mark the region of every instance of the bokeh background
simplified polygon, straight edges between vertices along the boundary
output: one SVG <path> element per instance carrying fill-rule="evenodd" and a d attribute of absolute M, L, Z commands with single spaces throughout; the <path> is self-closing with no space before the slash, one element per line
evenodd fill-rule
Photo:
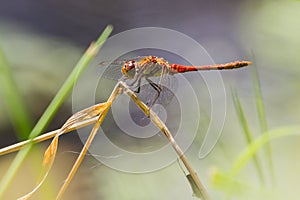
<path fill-rule="evenodd" d="M 119 0 L 105 1 L 98 0 L 72 1 L 2 0 L 0 6 L 0 47 L 11 69 L 18 88 L 30 114 L 32 125 L 37 121 L 63 82 L 92 40 L 96 38 L 108 23 L 114 26 L 113 34 L 137 27 L 164 27 L 179 31 L 193 38 L 203 46 L 217 63 L 241 59 L 255 60 L 260 79 L 263 98 L 269 129 L 300 124 L 299 84 L 300 76 L 300 2 L 295 0 L 288 1 L 280 0 L 273 1 L 227 0 L 198 1 L 194 0 L 181 1 L 177 0 L 169 1 L 150 0 L 138 1 L 123 1 Z M 193 199 L 192 192 L 177 163 L 156 172 L 145 174 L 129 174 L 118 172 L 98 163 L 94 158 L 88 155 L 67 192 L 64 199 Z M 213 168 L 227 170 L 238 155 L 247 145 L 231 99 L 231 87 L 236 88 L 239 95 L 251 129 L 256 137 L 260 135 L 259 121 L 256 110 L 252 74 L 248 68 L 237 72 L 221 72 L 228 93 L 227 114 L 225 125 L 220 140 L 212 152 L 205 159 L 199 160 L 197 155 L 203 136 L 199 135 L 186 154 L 214 199 L 227 199 L 223 190 L 212 187 L 211 172 Z M 268 167 L 263 167 L 267 182 L 264 191 L 258 190 L 260 183 L 254 167 L 251 161 L 244 169 L 240 178 L 254 188 L 250 194 L 246 192 L 235 193 L 230 199 L 297 199 L 299 192 L 298 187 L 300 178 L 299 137 L 291 136 L 272 141 L 272 151 L 276 181 L 276 186 L 271 186 L 268 175 Z M 82 146 L 77 133 L 64 135 L 60 142 L 59 153 L 49 179 L 43 188 L 39 198 L 46 194 L 47 199 L 53 199 Z M 20 171 L 6 195 L 6 199 L 14 199 L 31 190 L 38 176 L 43 153 L 49 142 L 44 142 L 36 147 Z M 7 110 L 7 100 L 3 91 L 4 85 L 0 85 L 0 148 L 18 142 L 19 137 L 11 122 L 14 116 Z M 71 97 L 60 109 L 46 131 L 59 128 L 72 113 Z M 0 157 L 0 177 L 5 173 L 15 153 Z M 199 124 L 206 127 L 210 117 L 203 121 Z M 267 159 L 261 155 L 260 159 L 263 163 Z"/>

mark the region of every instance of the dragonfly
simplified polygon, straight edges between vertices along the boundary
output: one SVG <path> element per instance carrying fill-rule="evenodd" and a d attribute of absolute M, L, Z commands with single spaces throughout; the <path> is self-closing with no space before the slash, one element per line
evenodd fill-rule
<path fill-rule="evenodd" d="M 152 87 L 146 87 L 143 88 L 145 96 L 151 96 L 155 90 L 155 94 L 152 97 L 152 101 L 148 99 L 147 103 L 150 108 L 153 106 L 158 99 L 165 88 L 173 88 L 172 85 L 174 82 L 170 77 L 176 74 L 190 72 L 194 71 L 211 70 L 228 70 L 233 69 L 240 68 L 253 64 L 249 61 L 239 61 L 231 62 L 223 64 L 207 65 L 195 66 L 189 66 L 171 63 L 164 59 L 156 56 L 142 56 L 120 62 L 117 61 L 111 65 L 109 69 L 106 71 L 104 76 L 111 79 L 115 79 L 116 75 L 121 73 L 121 77 L 117 80 L 132 81 L 127 84 L 133 89 L 135 93 L 140 93 L 142 88 L 141 84 L 143 79 Z M 156 81 L 152 80 L 156 77 Z M 173 94 L 167 96 L 171 97 Z M 100 65 L 104 65 L 101 62 Z M 150 91 L 151 88 L 154 90 Z M 142 99 L 147 99 L 143 97 Z"/>

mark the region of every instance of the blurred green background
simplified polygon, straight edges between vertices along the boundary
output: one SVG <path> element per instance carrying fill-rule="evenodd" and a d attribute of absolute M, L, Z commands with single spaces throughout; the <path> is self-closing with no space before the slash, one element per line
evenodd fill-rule
<path fill-rule="evenodd" d="M 255 62 L 259 75 L 267 123 L 270 130 L 292 125 L 298 125 L 300 121 L 299 85 L 300 75 L 300 2 L 295 0 L 287 1 L 282 0 L 274 1 L 239 1 L 235 0 L 223 1 L 218 0 L 208 1 L 187 0 L 161 1 L 123 1 L 119 0 L 109 1 L 92 0 L 82 1 L 72 1 L 2 0 L 0 8 L 0 63 L 9 67 L 16 87 L 21 96 L 22 102 L 28 112 L 28 117 L 23 117 L 33 126 L 43 112 L 91 41 L 95 39 L 107 24 L 112 24 L 114 28 L 113 34 L 133 28 L 148 26 L 170 28 L 181 32 L 191 37 L 204 46 L 217 64 L 240 59 L 249 59 Z M 271 182 L 267 157 L 263 151 L 259 151 L 258 159 L 262 165 L 265 184 L 260 183 L 255 166 L 251 160 L 242 170 L 237 179 L 242 182 L 228 195 L 225 181 L 221 186 L 212 181 L 212 172 L 218 170 L 227 171 L 240 153 L 248 146 L 231 98 L 231 87 L 236 89 L 254 138 L 261 136 L 260 123 L 255 104 L 256 100 L 251 68 L 232 72 L 221 72 L 227 91 L 227 111 L 225 125 L 220 139 L 213 151 L 204 159 L 198 159 L 198 154 L 203 138 L 201 134 L 209 122 L 209 117 L 202 119 L 197 137 L 186 153 L 188 157 L 213 199 L 297 199 L 300 194 L 298 188 L 300 177 L 299 136 L 282 137 L 271 141 L 272 156 L 275 175 L 275 185 Z M 98 163 L 95 159 L 88 155 L 67 192 L 64 199 L 195 199 L 185 178 L 177 163 L 158 171 L 146 174 L 128 174 L 116 171 Z M 79 152 L 82 145 L 76 133 L 62 136 L 58 157 L 47 182 L 37 198 L 53 199 L 78 154 L 69 152 Z M 6 195 L 6 199 L 14 199 L 31 190 L 38 176 L 44 150 L 50 142 L 45 142 L 35 147 L 18 174 Z M 6 72 L 1 67 L 0 104 L 0 148 L 5 147 L 25 138 L 19 132 L 30 128 L 16 128 L 14 120 L 17 113 L 9 108 L 9 103 L 14 100 L 7 98 Z M 71 114 L 71 99 L 69 97 L 45 131 L 58 129 Z M 15 153 L 0 157 L 0 177 L 5 173 Z M 206 106 L 201 104 L 201 109 Z"/>

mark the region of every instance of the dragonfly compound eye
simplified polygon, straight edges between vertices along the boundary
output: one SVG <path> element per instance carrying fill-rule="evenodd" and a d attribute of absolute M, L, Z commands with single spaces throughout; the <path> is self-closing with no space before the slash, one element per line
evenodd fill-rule
<path fill-rule="evenodd" d="M 127 76 L 130 76 L 131 72 L 135 73 L 133 72 L 136 71 L 131 69 L 135 69 L 135 61 L 131 60 L 129 61 L 127 61 L 122 67 L 122 73 Z"/>

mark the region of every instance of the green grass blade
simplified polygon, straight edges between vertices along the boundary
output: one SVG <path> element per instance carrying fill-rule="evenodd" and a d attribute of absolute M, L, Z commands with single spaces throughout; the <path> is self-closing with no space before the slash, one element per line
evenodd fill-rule
<path fill-rule="evenodd" d="M 15 130 L 17 136 L 19 140 L 23 140 L 27 138 L 32 128 L 32 120 L 27 108 L 21 95 L 18 88 L 12 73 L 8 62 L 1 48 L 0 49 L 0 86 L 4 95 L 3 101 L 5 102 L 8 113 L 12 124 Z"/>
<path fill-rule="evenodd" d="M 261 86 L 260 84 L 259 77 L 256 65 L 254 64 L 252 68 L 253 79 L 255 95 L 257 112 L 258 113 L 259 121 L 261 128 L 262 133 L 264 133 L 268 132 L 268 128 L 267 123 L 264 106 L 262 96 Z M 273 184 L 275 183 L 275 176 L 273 163 L 272 156 L 272 151 L 270 143 L 267 143 L 265 148 L 267 156 L 269 169 L 271 177 Z"/>
<path fill-rule="evenodd" d="M 51 120 L 61 104 L 62 104 L 71 90 L 81 72 L 85 69 L 97 53 L 100 48 L 104 42 L 110 34 L 112 30 L 112 26 L 107 26 L 106 28 L 98 39 L 94 44 L 92 49 L 88 49 L 81 58 L 65 82 L 43 114 L 36 125 L 30 133 L 29 138 L 33 138 L 39 135 Z M 33 144 L 31 143 L 24 147 L 17 155 L 13 161 L 8 171 L 2 179 L 0 186 L 0 200 L 4 194 L 22 163 L 29 152 Z"/>
<path fill-rule="evenodd" d="M 263 133 L 260 137 L 255 140 L 249 145 L 247 147 L 239 156 L 234 163 L 231 169 L 228 174 L 232 177 L 236 176 L 252 157 L 256 154 L 258 150 L 268 143 L 273 139 L 289 135 L 293 135 L 295 134 L 300 135 L 300 126 L 286 126 L 288 127 L 283 127 L 272 130 L 268 132 Z"/>
<path fill-rule="evenodd" d="M 248 123 L 245 116 L 243 109 L 236 91 L 233 91 L 233 100 L 236 112 L 239 120 L 244 132 L 248 145 L 252 143 L 253 141 L 252 133 L 251 132 L 249 128 Z M 259 177 L 262 183 L 264 183 L 265 182 L 262 170 L 262 167 L 257 157 L 258 156 L 254 154 L 253 156 L 253 160 Z"/>
<path fill-rule="evenodd" d="M 214 186 L 221 190 L 225 192 L 229 199 L 231 199 L 232 194 L 236 193 L 240 190 L 241 192 L 245 192 L 244 188 L 248 190 L 247 187 L 245 188 L 246 185 L 239 181 L 236 177 L 245 166 L 261 148 L 272 140 L 282 137 L 285 137 L 291 135 L 296 135 L 300 136 L 300 126 L 287 126 L 271 130 L 271 131 L 263 133 L 260 137 L 256 139 L 242 151 L 238 157 L 233 164 L 231 168 L 228 172 L 224 172 L 217 170 L 214 172 L 212 181 Z"/>

